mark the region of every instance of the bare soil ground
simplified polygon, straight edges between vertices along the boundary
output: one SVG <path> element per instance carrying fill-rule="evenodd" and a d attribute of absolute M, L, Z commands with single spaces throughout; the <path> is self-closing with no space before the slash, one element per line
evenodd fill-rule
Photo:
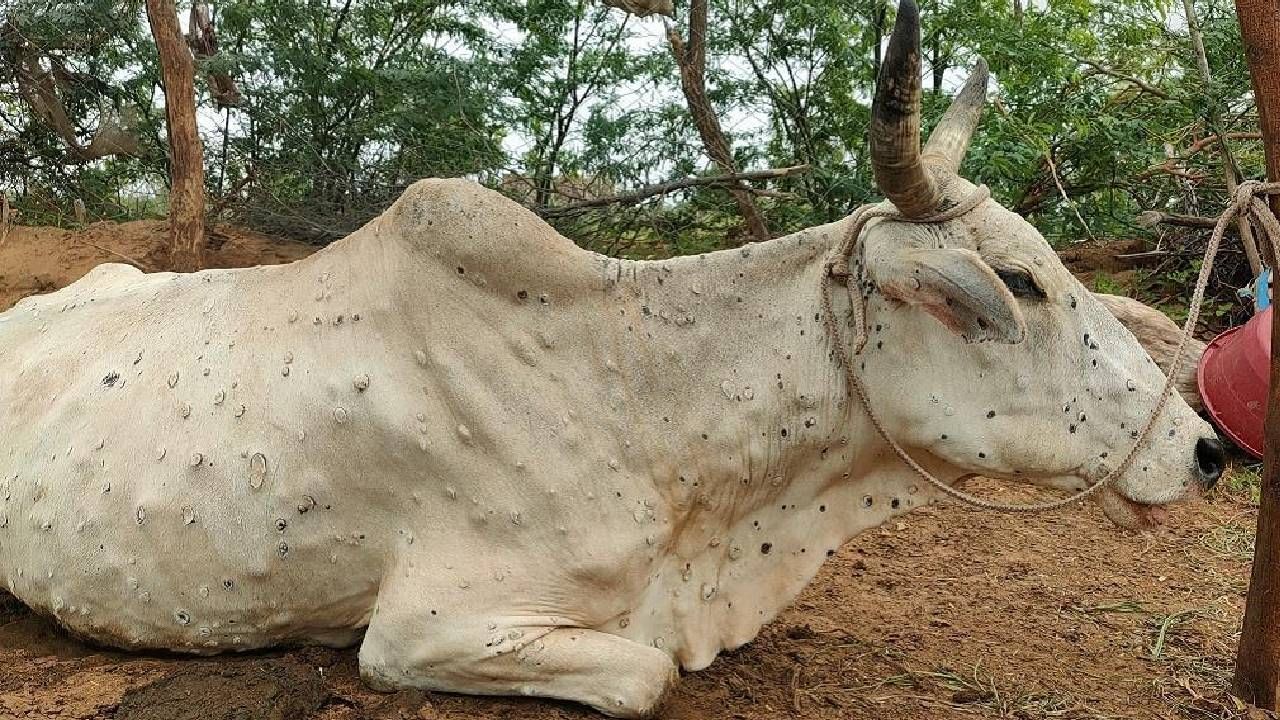
<path fill-rule="evenodd" d="M 50 292 L 70 284 L 97 265 L 108 262 L 133 264 L 148 272 L 164 270 L 161 250 L 165 247 L 166 227 L 165 221 L 143 221 L 116 223 L 103 221 L 75 231 L 49 227 L 16 226 L 0 244 L 0 311 L 7 309 L 25 296 Z M 237 228 L 217 226 L 208 235 L 207 267 L 218 268 L 284 263 L 304 257 L 317 248 L 305 244 L 278 240 Z"/>
<path fill-rule="evenodd" d="M 975 718 L 1162 719 L 1253 718 L 1226 693 L 1252 553 L 1255 511 L 1249 471 L 1236 470 L 1207 501 L 1174 509 L 1167 527 L 1144 535 L 1119 532 L 1092 505 L 1036 516 L 1000 515 L 947 504 L 921 510 L 856 538 L 829 561 L 815 582 L 756 641 L 683 680 L 663 715 L 671 719 L 874 718 L 886 720 Z M 576 705 L 536 700 L 475 698 L 416 692 L 376 694 L 360 685 L 354 650 L 305 649 L 205 659 L 160 655 L 129 655 L 81 644 L 0 593 L 0 720 L 403 720 L 597 717 Z M 61 287 L 101 262 L 154 257 L 165 228 L 157 223 L 98 224 L 80 232 L 19 228 L 0 249 L 0 310 L 25 295 Z M 311 248 L 226 229 L 210 264 L 225 266 L 283 262 L 305 255 Z M 1035 493 L 975 481 L 970 489 L 1007 498 L 1029 499 Z"/>

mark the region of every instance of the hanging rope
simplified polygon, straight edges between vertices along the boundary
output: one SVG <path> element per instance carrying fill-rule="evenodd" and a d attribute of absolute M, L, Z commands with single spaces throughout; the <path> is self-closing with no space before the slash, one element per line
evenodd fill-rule
<path fill-rule="evenodd" d="M 858 397 L 876 431 L 901 461 L 923 480 L 950 497 L 979 508 L 1005 512 L 1036 512 L 1060 508 L 1087 498 L 1127 472 L 1167 404 L 1183 360 L 1185 348 L 1195 329 L 1214 261 L 1227 228 L 1237 217 L 1255 219 L 1273 252 L 1273 260 L 1280 256 L 1280 223 L 1260 196 L 1280 193 L 1280 183 L 1245 181 L 1238 186 L 1230 204 L 1219 217 L 1206 248 L 1174 359 L 1166 373 L 1165 383 L 1145 424 L 1119 465 L 1083 490 L 1063 499 L 1029 504 L 1014 504 L 988 500 L 957 489 L 937 478 L 924 468 L 888 433 L 872 405 L 862 379 L 854 369 L 852 358 L 862 353 L 868 338 L 866 299 L 859 290 L 859 279 L 851 276 L 850 261 L 861 242 L 866 225 L 875 218 L 918 224 L 936 224 L 954 220 L 970 212 L 991 197 L 987 186 L 980 186 L 964 200 L 955 206 L 926 217 L 908 219 L 890 206 L 864 205 L 853 213 L 849 229 L 828 261 L 822 279 L 821 300 L 826 330 L 833 344 L 835 360 L 842 367 L 847 385 Z M 855 336 L 852 348 L 844 342 L 839 323 L 832 306 L 832 285 L 838 280 L 845 284 L 852 310 Z"/>

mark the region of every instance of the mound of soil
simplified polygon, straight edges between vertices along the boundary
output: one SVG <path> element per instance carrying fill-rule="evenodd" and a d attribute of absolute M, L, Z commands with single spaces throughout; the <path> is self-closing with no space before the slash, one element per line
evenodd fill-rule
<path fill-rule="evenodd" d="M 1067 268 L 1089 289 L 1125 295 L 1129 295 L 1136 280 L 1137 268 L 1151 264 L 1150 259 L 1143 259 L 1140 254 L 1147 249 L 1144 239 L 1090 241 L 1073 244 L 1058 251 L 1059 256 Z M 1105 287 L 1098 287 L 1097 279 L 1105 277 Z"/>
<path fill-rule="evenodd" d="M 157 272 L 171 269 L 157 264 L 167 246 L 167 224 L 163 221 L 141 221 L 117 223 L 103 221 L 75 230 L 47 227 L 14 227 L 0 246 L 0 311 L 6 310 L 23 297 L 49 292 L 69 285 L 97 265 L 110 262 L 132 264 L 147 272 Z M 224 268 L 286 263 L 304 257 L 318 248 L 310 245 L 277 239 L 230 226 L 217 226 L 209 230 L 207 242 L 206 268 Z"/>
<path fill-rule="evenodd" d="M 972 718 L 1198 720 L 1252 717 L 1226 693 L 1252 555 L 1256 507 L 1238 481 L 1228 478 L 1210 501 L 1174 508 L 1166 528 L 1139 536 L 1118 531 L 1091 505 L 1038 515 L 1004 515 L 948 504 L 919 510 L 861 535 L 837 553 L 795 603 L 746 647 L 723 655 L 707 670 L 685 675 L 662 715 L 673 720 L 743 720 L 863 718 L 882 720 L 959 720 Z M 204 659 L 118 653 L 80 644 L 46 620 L 23 612 L 0 593 L 0 719 L 20 720 L 434 720 L 446 718 L 556 720 L 600 717 L 573 704 L 518 698 L 482 698 L 418 692 L 374 694 L 359 679 L 356 651 L 317 649 Z M 8 307 L 21 296 L 66 285 L 100 262 L 147 258 L 166 241 L 162 223 L 99 224 L 78 232 L 21 228 L 0 249 L 0 307 Z M 214 265 L 247 265 L 282 262 L 305 256 L 312 248 L 224 228 L 226 240 L 210 254 Z M 1007 500 L 1040 498 L 1035 492 L 976 480 L 968 489 Z"/>

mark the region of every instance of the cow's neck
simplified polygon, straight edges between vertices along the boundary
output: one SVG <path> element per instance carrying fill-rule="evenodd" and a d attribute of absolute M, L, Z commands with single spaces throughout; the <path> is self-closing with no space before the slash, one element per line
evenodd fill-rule
<path fill-rule="evenodd" d="M 644 630 L 672 635 L 686 667 L 700 667 L 722 649 L 750 640 L 761 625 L 789 603 L 820 566 L 823 559 L 854 534 L 927 501 L 932 495 L 892 454 L 871 425 L 862 406 L 848 395 L 841 368 L 833 361 L 821 314 L 820 281 L 824 260 L 844 224 L 834 224 L 738 251 L 623 267 L 636 270 L 620 294 L 634 297 L 641 314 L 632 327 L 645 331 L 644 351 L 628 358 L 623 375 L 634 379 L 630 392 L 647 398 L 634 418 L 646 432 L 648 471 L 671 516 L 663 581 L 651 584 L 641 605 L 660 606 L 676 598 L 672 615 Z"/>
<path fill-rule="evenodd" d="M 817 496 L 829 487 L 856 484 L 888 463 L 888 452 L 859 403 L 849 396 L 842 370 L 833 359 L 822 312 L 820 279 L 825 259 L 843 223 L 813 229 L 747 248 L 664 262 L 635 264 L 633 277 L 620 292 L 640 316 L 624 320 L 646 335 L 640 352 L 625 358 L 632 365 L 633 393 L 654 400 L 641 414 L 641 425 L 650 429 L 665 461 L 654 476 L 687 518 L 712 515 L 717 523 L 730 524 L 762 508 L 781 507 L 781 497 Z"/>

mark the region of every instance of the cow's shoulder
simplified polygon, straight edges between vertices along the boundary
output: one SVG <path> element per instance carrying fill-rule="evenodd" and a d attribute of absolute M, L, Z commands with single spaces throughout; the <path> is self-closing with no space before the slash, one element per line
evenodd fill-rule
<path fill-rule="evenodd" d="M 426 261 L 443 264 L 450 272 L 483 277 L 490 283 L 504 284 L 501 277 L 522 285 L 536 281 L 566 285 L 590 284 L 598 275 L 602 257 L 578 247 L 531 211 L 497 192 L 466 179 L 427 179 L 412 184 L 379 221 L 379 232 L 394 233 L 408 250 Z"/>

